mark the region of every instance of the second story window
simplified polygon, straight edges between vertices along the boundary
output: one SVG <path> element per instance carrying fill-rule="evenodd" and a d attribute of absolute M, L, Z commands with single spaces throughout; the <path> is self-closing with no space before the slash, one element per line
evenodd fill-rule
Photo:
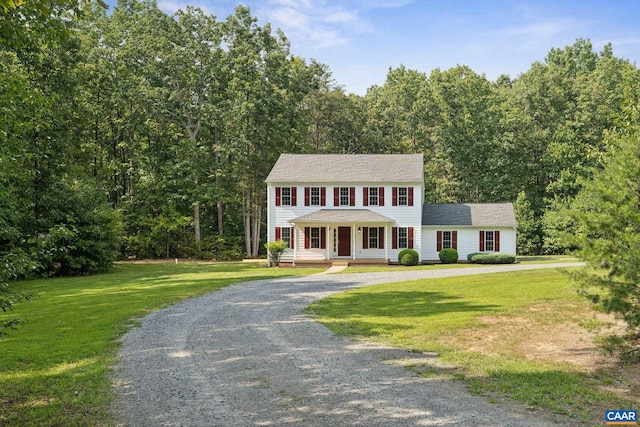
<path fill-rule="evenodd" d="M 369 196 L 368 201 L 369 205 L 376 206 L 380 205 L 379 204 L 378 193 L 378 188 L 376 187 L 371 187 L 367 190 L 369 191 Z"/>
<path fill-rule="evenodd" d="M 350 202 L 350 194 L 349 187 L 340 187 L 340 192 L 339 205 L 342 206 L 349 206 Z"/>
<path fill-rule="evenodd" d="M 286 206 L 291 206 L 291 188 L 289 187 L 282 187 L 281 190 L 281 205 Z"/>
<path fill-rule="evenodd" d="M 311 187 L 310 190 L 310 205 L 313 206 L 319 206 L 321 205 L 320 192 L 320 188 L 318 187 Z"/>
<path fill-rule="evenodd" d="M 275 187 L 275 202 L 276 206 L 296 206 L 296 187 Z"/>
<path fill-rule="evenodd" d="M 414 187 L 392 187 L 392 206 L 414 206 Z"/>
<path fill-rule="evenodd" d="M 398 190 L 398 205 L 403 206 L 407 206 L 408 204 L 408 194 L 407 187 L 399 187 Z"/>
<path fill-rule="evenodd" d="M 334 187 L 334 206 L 355 206 L 355 187 Z"/>

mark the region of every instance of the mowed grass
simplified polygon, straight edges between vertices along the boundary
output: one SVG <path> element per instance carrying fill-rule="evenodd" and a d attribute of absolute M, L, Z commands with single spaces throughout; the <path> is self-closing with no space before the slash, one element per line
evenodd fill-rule
<path fill-rule="evenodd" d="M 588 303 L 576 294 L 575 288 L 563 273 L 553 270 L 530 271 L 417 281 L 370 286 L 330 296 L 311 305 L 307 311 L 336 333 L 354 338 L 375 341 L 416 352 L 436 353 L 440 356 L 435 363 L 426 362 L 410 367 L 421 375 L 445 375 L 468 381 L 471 390 L 494 399 L 512 398 L 528 406 L 571 417 L 583 425 L 601 425 L 605 409 L 639 409 L 640 384 L 636 382 L 621 384 L 620 380 L 639 367 L 605 364 L 598 366 L 600 360 L 612 361 L 596 350 L 585 327 L 595 330 L 604 323 L 592 310 Z M 577 353 L 590 360 L 573 359 Z M 589 355 L 585 356 L 584 348 L 590 348 Z"/>
<path fill-rule="evenodd" d="M 394 265 L 372 265 L 350 266 L 339 274 L 348 273 L 379 272 L 405 271 L 418 270 L 448 269 L 459 268 L 473 268 L 490 267 L 493 265 L 487 264 L 461 263 L 451 264 L 429 264 L 412 266 Z M 579 258 L 571 256 L 560 255 L 558 256 L 518 256 L 516 262 L 520 264 L 545 264 L 570 263 L 581 262 Z"/>
<path fill-rule="evenodd" d="M 11 284 L 14 289 L 31 291 L 37 294 L 33 301 L 17 304 L 9 316 L 21 318 L 26 322 L 0 342 L 0 426 L 83 426 L 110 425 L 108 406 L 111 400 L 109 369 L 114 364 L 119 337 L 141 317 L 153 310 L 242 281 L 291 275 L 302 275 L 322 271 L 322 269 L 267 269 L 248 263 L 186 263 L 118 264 L 108 273 L 84 277 L 58 278 L 24 281 Z"/>

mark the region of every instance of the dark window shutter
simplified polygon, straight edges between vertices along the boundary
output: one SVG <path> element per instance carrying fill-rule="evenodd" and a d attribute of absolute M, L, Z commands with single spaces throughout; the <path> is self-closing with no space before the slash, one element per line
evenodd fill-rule
<path fill-rule="evenodd" d="M 310 227 L 305 227 L 304 230 L 304 235 L 305 233 L 304 240 L 305 249 L 309 249 L 310 247 Z"/>
<path fill-rule="evenodd" d="M 414 188 L 412 187 L 408 187 L 408 206 L 413 206 L 414 202 Z"/>
<path fill-rule="evenodd" d="M 384 236 L 384 232 L 385 228 L 383 227 L 379 227 L 378 232 L 378 247 L 379 249 L 383 249 L 385 248 L 384 243 L 385 239 Z"/>
<path fill-rule="evenodd" d="M 291 206 L 297 206 L 297 187 L 291 187 Z"/>
<path fill-rule="evenodd" d="M 296 228 L 292 227 L 290 229 L 290 248 L 293 249 L 294 249 L 295 245 L 295 229 Z"/>
<path fill-rule="evenodd" d="M 350 199 L 350 206 L 355 206 L 355 187 L 350 187 L 349 191 Z"/>
<path fill-rule="evenodd" d="M 494 250 L 497 252 L 501 251 L 500 250 L 500 231 L 494 231 Z"/>
<path fill-rule="evenodd" d="M 452 248 L 457 250 L 457 231 L 452 231 Z"/>
<path fill-rule="evenodd" d="M 280 187 L 276 187 L 276 202 L 275 200 L 276 206 L 281 206 L 281 189 Z"/>
<path fill-rule="evenodd" d="M 310 206 L 310 189 L 309 187 L 305 187 L 304 193 L 305 191 L 304 198 L 304 206 Z"/>
<path fill-rule="evenodd" d="M 398 248 L 397 237 L 398 234 L 397 227 L 392 227 L 392 249 L 396 249 Z"/>
<path fill-rule="evenodd" d="M 321 206 L 326 206 L 326 187 L 321 187 Z"/>
<path fill-rule="evenodd" d="M 408 247 L 409 249 L 413 249 L 414 247 L 414 228 L 412 227 L 408 227 Z"/>
<path fill-rule="evenodd" d="M 378 194 L 378 205 L 380 206 L 384 206 L 384 187 L 379 187 Z"/>
<path fill-rule="evenodd" d="M 479 234 L 479 251 L 482 252 L 485 250 L 485 236 L 484 231 L 480 231 Z"/>
<path fill-rule="evenodd" d="M 398 204 L 398 188 L 396 187 L 392 187 L 392 206 L 397 206 Z"/>
<path fill-rule="evenodd" d="M 363 227 L 362 233 L 363 239 L 363 249 L 367 249 L 369 248 L 368 243 L 369 245 L 369 228 L 367 227 Z"/>
<path fill-rule="evenodd" d="M 320 248 L 322 249 L 326 249 L 326 227 L 321 227 L 320 231 L 321 237 Z"/>
<path fill-rule="evenodd" d="M 339 187 L 334 187 L 334 206 L 336 206 L 336 207 L 340 205 L 340 197 L 339 199 L 340 193 Z"/>
<path fill-rule="evenodd" d="M 281 240 L 281 227 L 275 227 L 275 240 Z"/>
<path fill-rule="evenodd" d="M 442 248 L 442 231 L 437 231 L 437 251 L 439 252 Z"/>
<path fill-rule="evenodd" d="M 368 201 L 369 191 L 368 187 L 364 187 L 363 190 L 363 206 L 368 206 Z"/>

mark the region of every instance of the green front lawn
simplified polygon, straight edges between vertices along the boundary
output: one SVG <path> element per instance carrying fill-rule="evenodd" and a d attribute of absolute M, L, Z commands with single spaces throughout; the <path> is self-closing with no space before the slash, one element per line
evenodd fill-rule
<path fill-rule="evenodd" d="M 355 338 L 376 341 L 417 352 L 434 352 L 440 356 L 437 362 L 414 365 L 410 368 L 423 375 L 442 373 L 468 381 L 470 389 L 496 399 L 508 396 L 529 406 L 576 418 L 583 425 L 601 425 L 605 409 L 636 409 L 640 407 L 638 377 L 632 378 L 635 367 L 605 364 L 613 359 L 598 353 L 585 326 L 593 330 L 603 325 L 586 301 L 580 298 L 565 275 L 552 269 L 406 282 L 366 287 L 331 296 L 310 305 L 308 311 L 334 332 Z"/>
<path fill-rule="evenodd" d="M 185 263 L 117 264 L 111 272 L 87 277 L 55 278 L 17 282 L 11 285 L 18 290 L 25 289 L 38 293 L 33 301 L 18 304 L 10 315 L 24 319 L 25 323 L 0 342 L 0 426 L 80 426 L 109 424 L 108 407 L 111 398 L 109 368 L 114 364 L 118 338 L 139 318 L 152 311 L 188 298 L 203 294 L 237 282 L 282 276 L 316 273 L 323 269 L 267 269 L 248 263 Z"/>

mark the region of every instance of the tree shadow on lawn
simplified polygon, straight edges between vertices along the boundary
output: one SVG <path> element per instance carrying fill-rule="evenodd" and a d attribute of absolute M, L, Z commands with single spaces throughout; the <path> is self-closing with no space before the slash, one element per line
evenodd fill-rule
<path fill-rule="evenodd" d="M 415 292 L 384 291 L 386 292 L 362 293 L 347 293 L 325 299 L 313 304 L 311 311 L 318 314 L 334 317 L 344 316 L 385 317 L 425 317 L 443 314 L 477 312 L 478 314 L 497 311 L 501 306 L 493 304 L 474 304 L 461 297 L 453 296 L 440 292 L 429 292 L 425 291 Z"/>

